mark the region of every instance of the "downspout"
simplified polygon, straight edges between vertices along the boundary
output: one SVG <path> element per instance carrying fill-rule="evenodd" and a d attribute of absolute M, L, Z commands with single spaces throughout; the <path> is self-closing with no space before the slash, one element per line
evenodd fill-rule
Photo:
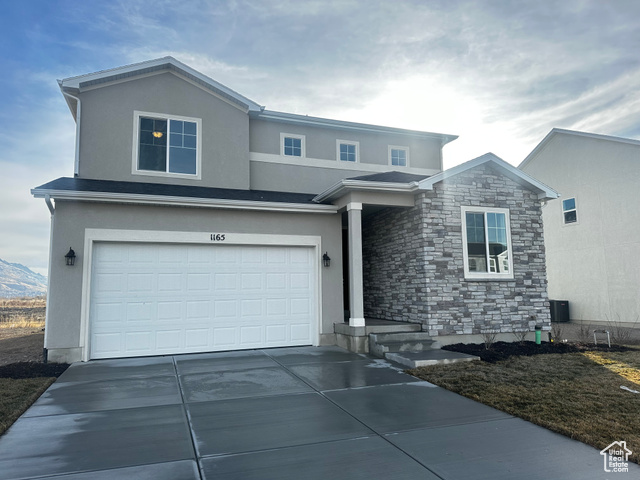
<path fill-rule="evenodd" d="M 70 94 L 64 91 L 63 88 L 62 81 L 58 81 L 61 91 L 64 96 L 76 100 L 76 134 L 75 149 L 74 172 L 74 176 L 78 176 L 79 172 L 79 150 L 80 134 L 81 112 L 81 102 L 80 98 Z"/>
<path fill-rule="evenodd" d="M 52 242 L 53 238 L 54 218 L 55 209 L 51 201 L 50 195 L 44 195 L 45 202 L 51 214 L 50 219 L 49 257 L 48 265 L 47 288 L 46 304 L 45 315 L 44 343 L 43 350 L 43 362 L 48 363 L 48 339 L 50 307 L 51 272 L 52 268 L 51 267 L 53 259 L 53 246 Z"/>

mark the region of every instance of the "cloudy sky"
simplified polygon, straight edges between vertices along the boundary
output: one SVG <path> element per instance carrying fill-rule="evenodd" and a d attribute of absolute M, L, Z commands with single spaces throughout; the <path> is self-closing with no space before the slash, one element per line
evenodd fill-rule
<path fill-rule="evenodd" d="M 31 198 L 30 188 L 73 172 L 75 125 L 55 80 L 170 55 L 272 110 L 460 135 L 459 139 L 444 148 L 445 168 L 491 151 L 516 166 L 553 127 L 558 127 L 640 139 L 640 3 L 636 0 L 499 0 L 491 1 L 421 0 L 290 0 L 89 1 L 24 0 L 3 2 L 0 17 L 0 48 L 2 63 L 0 84 L 0 258 L 24 264 L 46 275 L 50 219 L 44 201 Z"/>

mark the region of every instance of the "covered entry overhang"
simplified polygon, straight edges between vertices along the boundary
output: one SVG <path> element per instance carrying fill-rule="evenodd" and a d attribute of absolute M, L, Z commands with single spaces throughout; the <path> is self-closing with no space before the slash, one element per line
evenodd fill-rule
<path fill-rule="evenodd" d="M 400 172 L 389 172 L 342 180 L 313 199 L 317 202 L 330 202 L 338 208 L 340 212 L 346 212 L 348 236 L 348 250 L 346 254 L 348 261 L 349 328 L 366 327 L 364 313 L 364 303 L 362 237 L 362 221 L 363 213 L 373 213 L 381 208 L 392 207 L 410 208 L 415 206 L 415 195 L 421 190 L 419 182 L 427 177 L 423 175 L 417 175 Z"/>

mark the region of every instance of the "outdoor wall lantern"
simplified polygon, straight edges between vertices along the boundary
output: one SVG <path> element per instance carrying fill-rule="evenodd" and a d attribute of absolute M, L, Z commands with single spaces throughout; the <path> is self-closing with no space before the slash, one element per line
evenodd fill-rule
<path fill-rule="evenodd" d="M 72 250 L 71 246 L 68 252 L 65 256 L 66 264 L 68 266 L 73 266 L 75 263 L 76 255 L 73 249 Z"/>
<path fill-rule="evenodd" d="M 331 260 L 329 256 L 328 257 L 328 252 L 325 252 L 322 258 L 324 267 L 329 267 L 330 265 Z"/>

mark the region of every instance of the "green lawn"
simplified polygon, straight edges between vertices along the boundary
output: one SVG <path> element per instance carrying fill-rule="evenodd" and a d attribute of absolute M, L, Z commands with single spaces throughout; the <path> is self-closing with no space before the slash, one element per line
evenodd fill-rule
<path fill-rule="evenodd" d="M 598 448 L 603 449 L 614 441 L 625 440 L 634 454 L 629 459 L 639 464 L 640 456 L 640 394 L 629 393 L 619 387 L 623 385 L 633 390 L 640 390 L 640 349 L 635 349 L 627 352 L 601 353 L 591 357 L 581 353 L 538 355 L 527 357 L 515 357 L 493 364 L 479 361 L 419 368 L 409 371 L 415 376 L 462 395 Z"/>
<path fill-rule="evenodd" d="M 56 379 L 55 377 L 39 377 L 35 378 L 16 379 L 0 378 L 0 435 L 6 431 L 17 419 Z"/>

